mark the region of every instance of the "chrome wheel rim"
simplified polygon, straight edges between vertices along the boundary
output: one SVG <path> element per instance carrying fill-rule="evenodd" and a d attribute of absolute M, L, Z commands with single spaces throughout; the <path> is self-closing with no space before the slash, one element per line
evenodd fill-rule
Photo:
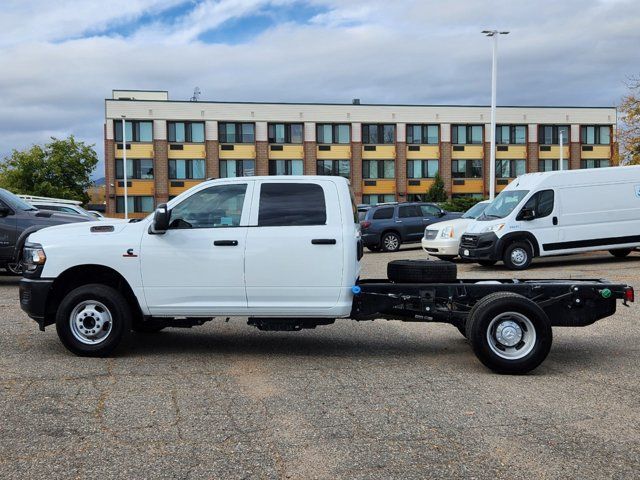
<path fill-rule="evenodd" d="M 537 338 L 536 331 L 532 322 L 528 317 L 518 312 L 504 312 L 493 318 L 488 327 L 487 332 L 487 339 L 489 346 L 493 353 L 504 359 L 513 360 L 524 358 L 533 350 Z"/>
<path fill-rule="evenodd" d="M 87 300 L 81 302 L 74 308 L 69 317 L 70 330 L 75 339 L 82 343 L 89 345 L 94 345 L 103 342 L 109 335 L 113 328 L 112 316 L 109 310 L 103 303 L 93 300 Z"/>
<path fill-rule="evenodd" d="M 390 235 L 386 236 L 384 241 L 385 247 L 389 250 L 395 250 L 398 248 L 399 244 L 399 239 L 394 235 Z"/>
<path fill-rule="evenodd" d="M 23 265 L 22 261 L 18 261 L 20 262 L 12 263 L 8 263 L 7 265 L 7 269 L 12 273 L 18 275 L 23 273 Z"/>
<path fill-rule="evenodd" d="M 525 264 L 527 262 L 528 256 L 527 252 L 522 248 L 516 248 L 511 252 L 510 256 L 512 263 L 517 266 L 521 266 Z"/>

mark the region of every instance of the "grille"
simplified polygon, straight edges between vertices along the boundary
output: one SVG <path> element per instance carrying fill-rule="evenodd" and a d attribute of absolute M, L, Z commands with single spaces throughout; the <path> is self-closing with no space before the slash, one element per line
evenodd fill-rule
<path fill-rule="evenodd" d="M 432 240 L 436 238 L 438 231 L 439 230 L 431 230 L 427 229 L 426 231 L 425 229 L 424 238 L 427 240 Z"/>
<path fill-rule="evenodd" d="M 461 246 L 464 247 L 476 247 L 478 243 L 478 237 L 470 235 L 463 235 L 461 238 Z"/>

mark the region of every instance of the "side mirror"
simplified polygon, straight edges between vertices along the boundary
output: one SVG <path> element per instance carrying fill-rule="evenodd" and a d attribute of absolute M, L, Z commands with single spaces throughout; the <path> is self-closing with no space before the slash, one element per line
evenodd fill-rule
<path fill-rule="evenodd" d="M 519 215 L 519 219 L 525 221 L 529 221 L 534 219 L 535 217 L 535 210 L 533 209 L 527 208 L 523 208 L 520 213 Z"/>
<path fill-rule="evenodd" d="M 3 218 L 7 216 L 11 213 L 11 211 L 8 207 L 4 206 L 0 206 L 0 218 Z"/>
<path fill-rule="evenodd" d="M 155 211 L 153 220 L 150 227 L 150 233 L 155 234 L 163 234 L 168 230 L 169 226 L 170 219 L 171 213 L 166 204 L 159 204 Z"/>
<path fill-rule="evenodd" d="M 442 210 L 440 210 L 439 215 L 439 217 L 442 217 L 446 215 L 446 211 Z"/>

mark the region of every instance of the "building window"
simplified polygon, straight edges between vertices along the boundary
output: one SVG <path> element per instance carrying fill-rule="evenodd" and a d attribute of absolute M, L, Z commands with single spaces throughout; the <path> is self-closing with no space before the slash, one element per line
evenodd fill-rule
<path fill-rule="evenodd" d="M 362 168 L 363 178 L 368 179 L 390 179 L 395 178 L 395 160 L 362 160 Z"/>
<path fill-rule="evenodd" d="M 363 204 L 374 205 L 378 204 L 385 203 L 395 202 L 395 195 L 391 194 L 366 194 L 362 196 Z"/>
<path fill-rule="evenodd" d="M 541 172 L 555 171 L 558 170 L 559 160 L 557 159 L 539 159 L 538 171 Z M 569 167 L 569 159 L 563 159 L 563 169 L 568 171 Z"/>
<path fill-rule="evenodd" d="M 558 145 L 559 143 L 560 133 L 562 133 L 563 139 L 563 144 L 567 146 L 570 142 L 569 126 L 565 125 L 539 125 L 539 134 L 538 138 L 539 144 L 544 145 Z"/>
<path fill-rule="evenodd" d="M 350 124 L 317 124 L 317 144 L 349 144 L 351 140 L 350 129 Z"/>
<path fill-rule="evenodd" d="M 483 200 L 483 194 L 479 193 L 455 193 L 451 195 L 452 200 L 453 199 L 472 199 Z"/>
<path fill-rule="evenodd" d="M 611 162 L 607 159 L 584 159 L 582 160 L 581 161 L 581 168 L 585 169 L 586 168 L 600 168 L 609 167 Z"/>
<path fill-rule="evenodd" d="M 171 219 L 170 228 L 174 229 L 195 228 L 216 228 L 235 227 L 240 225 L 247 187 L 247 184 L 222 184 L 202 189 L 194 193 L 177 204 L 171 211 Z"/>
<path fill-rule="evenodd" d="M 438 172 L 439 166 L 439 160 L 407 160 L 407 178 L 417 179 L 424 178 L 434 178 Z"/>
<path fill-rule="evenodd" d="M 249 176 L 255 176 L 255 160 L 220 160 L 220 178 L 227 178 Z"/>
<path fill-rule="evenodd" d="M 268 142 L 274 144 L 301 144 L 303 141 L 303 126 L 299 123 L 270 123 L 268 126 Z"/>
<path fill-rule="evenodd" d="M 483 125 L 452 125 L 452 143 L 461 145 L 468 144 L 483 144 Z"/>
<path fill-rule="evenodd" d="M 127 196 L 128 213 L 151 213 L 154 209 L 154 200 L 152 196 Z M 124 196 L 116 196 L 116 213 L 124 213 Z"/>
<path fill-rule="evenodd" d="M 610 145 L 610 126 L 581 126 L 581 143 L 589 145 Z"/>
<path fill-rule="evenodd" d="M 204 143 L 205 139 L 204 130 L 204 122 L 168 122 L 167 126 L 168 128 L 168 142 L 173 143 Z"/>
<path fill-rule="evenodd" d="M 395 144 L 395 124 L 362 124 L 362 144 Z"/>
<path fill-rule="evenodd" d="M 452 160 L 452 178 L 482 178 L 482 160 Z"/>
<path fill-rule="evenodd" d="M 205 179 L 205 160 L 201 159 L 169 159 L 169 179 L 174 179 L 178 180 L 187 179 Z"/>
<path fill-rule="evenodd" d="M 303 160 L 269 160 L 269 175 L 303 175 Z"/>
<path fill-rule="evenodd" d="M 129 142 L 153 142 L 153 123 L 150 121 L 125 121 L 126 141 Z M 115 129 L 115 142 L 122 142 L 122 122 L 114 119 Z"/>
<path fill-rule="evenodd" d="M 423 144 L 434 145 L 439 143 L 439 125 L 407 125 L 407 138 L 406 142 L 409 144 Z"/>
<path fill-rule="evenodd" d="M 350 178 L 350 160 L 317 160 L 317 175 L 341 176 L 345 178 Z"/>
<path fill-rule="evenodd" d="M 234 143 L 241 144 L 243 143 L 248 144 L 255 143 L 255 125 L 252 123 L 238 123 L 222 122 L 218 124 L 219 140 L 220 143 Z"/>
<path fill-rule="evenodd" d="M 153 170 L 153 159 L 127 159 L 127 179 L 154 179 Z M 124 179 L 123 163 L 123 159 L 116 159 L 116 179 Z"/>
<path fill-rule="evenodd" d="M 526 143 L 526 126 L 522 125 L 500 125 L 496 127 L 496 143 L 505 145 L 508 144 L 513 144 L 520 145 Z"/>
<path fill-rule="evenodd" d="M 523 159 L 516 159 L 514 160 L 496 160 L 496 178 L 515 178 L 526 173 L 526 161 Z"/>

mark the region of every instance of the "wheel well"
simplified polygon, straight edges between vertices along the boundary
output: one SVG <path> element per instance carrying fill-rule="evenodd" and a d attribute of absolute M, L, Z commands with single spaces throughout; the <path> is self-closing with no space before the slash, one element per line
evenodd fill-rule
<path fill-rule="evenodd" d="M 382 241 L 382 239 L 385 235 L 389 233 L 396 233 L 402 242 L 402 236 L 399 231 L 398 231 L 394 229 L 387 229 L 382 232 L 380 236 L 380 240 Z"/>
<path fill-rule="evenodd" d="M 501 243 L 499 251 L 499 258 L 502 258 L 507 247 L 510 244 L 517 241 L 526 241 L 531 245 L 533 249 L 534 257 L 539 256 L 540 252 L 539 246 L 535 236 L 527 232 L 520 233 L 516 233 L 506 236 L 501 239 Z"/>
<path fill-rule="evenodd" d="M 126 279 L 118 272 L 112 268 L 101 265 L 83 265 L 75 266 L 61 273 L 55 280 L 51 288 L 51 292 L 47 300 L 45 319 L 46 323 L 54 323 L 56 312 L 60 303 L 67 293 L 80 286 L 88 284 L 101 284 L 109 286 L 117 290 L 122 293 L 130 306 L 134 321 L 142 318 L 142 312 L 137 299 Z"/>

